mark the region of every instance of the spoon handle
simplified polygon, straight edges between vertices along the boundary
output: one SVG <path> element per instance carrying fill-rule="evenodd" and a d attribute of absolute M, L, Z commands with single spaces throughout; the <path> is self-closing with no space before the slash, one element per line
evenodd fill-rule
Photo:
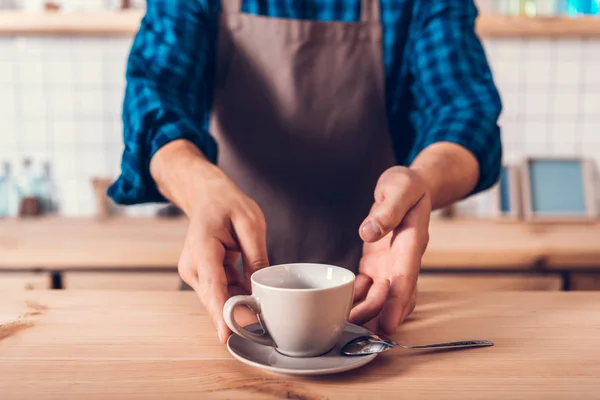
<path fill-rule="evenodd" d="M 494 344 L 493 342 L 485 340 L 473 340 L 469 341 L 461 341 L 444 343 L 427 345 L 410 346 L 404 345 L 399 345 L 406 349 L 413 349 L 417 350 L 426 349 L 437 349 L 454 348 L 477 347 L 493 346 Z"/>

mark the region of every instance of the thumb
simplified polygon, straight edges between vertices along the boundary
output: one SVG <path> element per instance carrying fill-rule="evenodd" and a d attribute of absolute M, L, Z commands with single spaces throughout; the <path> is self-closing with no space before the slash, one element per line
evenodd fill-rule
<path fill-rule="evenodd" d="M 378 183 L 375 193 L 375 198 L 381 200 L 374 203 L 369 214 L 362 223 L 360 229 L 360 236 L 366 242 L 375 242 L 384 237 L 393 230 L 400 225 L 405 216 L 412 207 L 419 201 L 423 194 L 420 190 L 411 185 L 403 184 L 402 180 L 396 183 L 394 179 L 388 179 Z"/>
<path fill-rule="evenodd" d="M 253 219 L 254 223 L 249 219 L 244 219 L 235 224 L 235 229 L 242 255 L 246 285 L 249 286 L 250 276 L 256 271 L 269 266 L 269 262 L 267 253 L 266 236 L 266 225 L 264 217 Z"/>
<path fill-rule="evenodd" d="M 223 265 L 225 250 L 221 243 L 213 238 L 206 238 L 198 242 L 199 253 L 201 256 L 198 262 L 201 267 L 198 271 L 197 280 L 193 286 L 201 301 L 210 315 L 217 330 L 220 341 L 224 344 L 231 333 L 223 318 L 223 310 L 225 303 L 229 298 L 227 277 Z"/>

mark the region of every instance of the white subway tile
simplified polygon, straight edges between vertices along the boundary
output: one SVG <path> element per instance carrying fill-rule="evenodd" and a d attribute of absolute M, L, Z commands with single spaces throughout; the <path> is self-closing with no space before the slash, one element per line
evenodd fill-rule
<path fill-rule="evenodd" d="M 126 61 L 123 59 L 117 59 L 113 60 L 105 60 L 103 64 L 103 75 L 105 84 L 112 86 L 123 86 L 125 82 Z"/>
<path fill-rule="evenodd" d="M 53 118 L 62 120 L 69 119 L 74 119 L 76 115 L 76 111 L 80 107 L 76 103 L 76 94 L 71 90 L 61 90 L 55 89 L 49 92 L 49 113 Z"/>
<path fill-rule="evenodd" d="M 495 54 L 500 62 L 518 63 L 521 59 L 524 52 L 522 42 L 518 40 L 506 39 L 498 40 L 495 45 Z"/>
<path fill-rule="evenodd" d="M 585 115 L 596 116 L 600 118 L 600 86 L 595 91 L 591 91 L 584 93 L 583 98 L 583 112 Z"/>
<path fill-rule="evenodd" d="M 73 42 L 73 38 L 65 36 L 66 37 L 56 37 L 48 38 L 47 49 L 44 55 L 46 60 L 51 61 L 59 61 L 70 62 L 74 55 Z"/>
<path fill-rule="evenodd" d="M 587 59 L 590 60 L 596 60 L 596 61 L 600 60 L 600 38 L 590 38 L 584 42 L 582 47 Z"/>
<path fill-rule="evenodd" d="M 3 61 L 0 57 L 0 86 L 1 90 L 5 90 L 5 86 L 8 88 L 14 82 L 15 78 L 14 70 L 16 69 L 15 63 L 9 60 Z"/>
<path fill-rule="evenodd" d="M 57 87 L 58 90 L 71 92 L 74 88 L 73 69 L 73 64 L 69 60 L 61 59 L 57 60 L 54 60 L 46 64 L 46 84 L 52 87 Z"/>
<path fill-rule="evenodd" d="M 540 86 L 547 90 L 547 86 L 541 86 L 543 85 L 549 85 L 552 83 L 555 74 L 553 68 L 552 63 L 548 62 L 542 62 L 535 60 L 537 61 L 530 61 L 523 64 L 524 73 L 525 77 L 525 82 L 528 88 L 532 86 L 540 87 Z"/>
<path fill-rule="evenodd" d="M 23 85 L 30 86 L 41 87 L 44 83 L 44 77 L 43 64 L 39 62 L 31 61 L 27 61 L 19 64 L 15 74 L 16 75 L 15 80 Z"/>
<path fill-rule="evenodd" d="M 104 126 L 104 130 L 106 142 L 110 144 L 120 145 L 123 141 L 123 127 L 121 119 L 113 119 L 105 121 Z"/>
<path fill-rule="evenodd" d="M 25 150 L 29 152 L 29 149 L 47 149 L 49 144 L 49 139 L 48 135 L 47 124 L 42 120 L 30 120 L 22 122 L 22 135 L 21 140 Z"/>
<path fill-rule="evenodd" d="M 103 118 L 104 112 L 104 106 L 103 91 L 99 89 L 87 89 L 80 92 L 77 95 L 79 118 L 99 120 Z"/>
<path fill-rule="evenodd" d="M 107 136 L 104 129 L 104 124 L 100 121 L 91 121 L 85 120 L 80 123 L 81 135 L 81 140 L 82 146 L 88 149 L 94 149 L 99 147 L 101 148 L 107 141 Z"/>
<path fill-rule="evenodd" d="M 584 64 L 583 69 L 584 69 L 583 76 L 583 81 L 584 85 L 592 85 L 596 87 L 600 87 L 600 57 L 596 59 L 589 60 Z"/>
<path fill-rule="evenodd" d="M 44 51 L 47 51 L 46 46 L 44 46 L 44 39 L 40 37 L 31 37 L 23 36 L 21 37 L 16 37 L 14 40 L 14 48 L 16 52 L 16 56 L 20 61 L 33 62 L 38 62 L 42 59 Z"/>
<path fill-rule="evenodd" d="M 107 147 L 107 154 L 106 152 L 107 159 L 107 168 L 108 166 L 107 172 L 109 176 L 115 179 L 120 175 L 121 171 L 120 167 L 121 163 L 122 156 L 124 148 L 123 145 L 111 145 Z"/>
<path fill-rule="evenodd" d="M 551 111 L 549 102 L 549 98 L 547 88 L 535 87 L 537 88 L 530 88 L 523 93 L 524 101 L 524 106 L 523 111 L 525 115 L 530 116 L 545 116 Z"/>
<path fill-rule="evenodd" d="M 571 121 L 557 121 L 552 124 L 552 139 L 551 154 L 559 156 L 574 156 L 578 154 L 580 148 L 577 142 L 579 126 L 576 119 Z"/>
<path fill-rule="evenodd" d="M 99 147 L 92 151 L 90 150 L 86 150 L 80 154 L 81 158 L 81 170 L 82 174 L 90 180 L 95 177 L 105 177 L 108 173 L 107 156 L 106 158 L 105 148 Z"/>
<path fill-rule="evenodd" d="M 553 115 L 568 116 L 575 116 L 581 113 L 582 96 L 581 91 L 577 88 L 566 87 L 558 89 L 554 92 L 551 100 L 553 104 L 552 111 Z"/>
<path fill-rule="evenodd" d="M 553 60 L 555 52 L 555 46 L 553 41 L 548 39 L 530 39 L 532 40 L 527 40 L 526 45 L 523 49 L 524 55 L 524 61 L 527 63 L 539 63 L 550 64 Z"/>
<path fill-rule="evenodd" d="M 82 217 L 91 217 L 98 214 L 98 210 L 97 201 L 95 195 L 91 182 L 87 186 L 83 186 L 79 193 L 80 198 L 79 199 L 80 203 L 79 208 L 79 215 Z"/>
<path fill-rule="evenodd" d="M 581 39 L 575 38 L 562 38 L 555 41 L 557 60 L 572 60 L 576 62 L 580 60 L 582 56 L 583 52 L 583 43 Z"/>
<path fill-rule="evenodd" d="M 79 61 L 75 65 L 75 72 L 74 77 L 77 90 L 83 90 L 79 88 L 96 87 L 102 87 L 104 83 L 104 70 L 102 64 L 102 60 L 99 56 L 97 59 L 87 59 Z"/>
<path fill-rule="evenodd" d="M 600 144 L 600 121 L 598 122 L 588 122 L 584 123 L 582 129 L 582 133 L 583 149 L 587 149 L 589 145 L 594 144 Z"/>
<path fill-rule="evenodd" d="M 495 80 L 499 86 L 509 85 L 513 86 L 517 85 L 521 82 L 522 78 L 522 72 L 519 63 L 514 61 L 499 61 L 495 63 L 493 68 Z"/>
<path fill-rule="evenodd" d="M 60 209 L 60 213 L 68 217 L 76 217 L 81 216 L 80 210 L 81 206 L 82 193 L 81 186 L 75 177 L 68 179 L 64 177 L 57 179 L 58 192 L 61 200 Z"/>
<path fill-rule="evenodd" d="M 549 125 L 547 121 L 541 119 L 539 120 L 531 121 L 527 121 L 523 123 L 524 129 L 523 129 L 525 141 L 531 143 L 535 143 L 537 147 L 540 151 L 545 151 L 549 148 L 548 144 L 550 140 L 550 134 L 551 134 Z"/>
<path fill-rule="evenodd" d="M 0 115 L 0 143 L 7 144 L 12 143 L 16 143 L 20 132 L 20 122 L 12 115 Z"/>
<path fill-rule="evenodd" d="M 600 159 L 600 140 L 595 140 L 597 141 L 591 141 L 587 143 L 583 147 L 582 152 L 582 156 L 593 159 Z M 600 167 L 600 164 L 598 164 L 598 167 Z"/>
<path fill-rule="evenodd" d="M 14 118 L 17 114 L 17 108 L 15 96 L 15 92 L 12 87 L 8 86 L 0 85 L 0 121 Z M 0 123 L 0 131 L 2 128 L 1 121 Z"/>
<path fill-rule="evenodd" d="M 523 95 L 515 88 L 506 89 L 506 88 L 500 91 L 503 105 L 503 113 L 505 117 L 512 117 L 522 113 Z"/>
<path fill-rule="evenodd" d="M 5 61 L 10 61 L 10 62 L 14 61 L 15 55 L 16 50 L 14 44 L 14 39 L 11 37 L 4 36 L 0 38 L 0 60 Z"/>
<path fill-rule="evenodd" d="M 528 157 L 535 157 L 543 155 L 548 153 L 547 141 L 543 140 L 537 141 L 533 140 L 529 140 L 524 143 L 523 148 L 523 153 Z"/>
<path fill-rule="evenodd" d="M 560 85 L 566 85 L 575 86 L 582 82 L 583 78 L 583 69 L 580 62 L 571 58 L 563 58 L 556 61 L 555 67 L 556 71 L 555 78 L 555 84 Z"/>
<path fill-rule="evenodd" d="M 122 110 L 124 99 L 124 91 L 116 89 L 107 90 L 103 92 L 103 100 L 104 112 L 106 116 L 112 119 L 121 119 Z"/>
<path fill-rule="evenodd" d="M 20 112 L 24 120 L 31 119 L 44 119 L 47 115 L 47 100 L 45 94 L 42 90 L 23 90 L 19 93 L 21 102 Z"/>
<path fill-rule="evenodd" d="M 82 142 L 81 138 L 81 134 L 78 130 L 75 123 L 71 120 L 56 120 L 51 123 L 53 133 L 54 147 L 58 149 L 65 149 L 72 150 L 77 148 L 78 143 Z"/>
<path fill-rule="evenodd" d="M 117 38 L 110 38 L 107 42 L 104 48 L 104 54 L 108 59 L 113 60 L 121 60 L 126 61 L 128 57 L 133 41 L 133 38 L 125 37 L 119 37 Z"/>

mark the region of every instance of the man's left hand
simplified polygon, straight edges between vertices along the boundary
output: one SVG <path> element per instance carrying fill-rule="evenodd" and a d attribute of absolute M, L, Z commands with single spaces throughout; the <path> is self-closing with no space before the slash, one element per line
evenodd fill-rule
<path fill-rule="evenodd" d="M 363 254 L 355 284 L 354 306 L 350 315 L 350 321 L 361 325 L 371 321 L 379 321 L 377 328 L 387 334 L 392 334 L 400 324 L 414 309 L 416 301 L 416 287 L 422 257 L 427 247 L 429 238 L 428 227 L 432 208 L 431 199 L 425 183 L 418 173 L 408 168 L 397 166 L 389 169 L 383 173 L 378 182 L 374 193 L 375 201 L 368 216 L 360 227 L 360 236 L 364 241 Z"/>

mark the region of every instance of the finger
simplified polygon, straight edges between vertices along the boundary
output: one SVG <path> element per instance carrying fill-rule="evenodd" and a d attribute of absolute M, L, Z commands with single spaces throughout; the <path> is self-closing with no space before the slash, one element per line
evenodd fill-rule
<path fill-rule="evenodd" d="M 374 242 L 384 237 L 401 223 L 404 217 L 407 213 L 420 199 L 423 195 L 423 190 L 415 185 L 409 175 L 405 174 L 396 173 L 394 174 L 385 175 L 379 180 L 375 190 L 375 197 L 376 201 L 369 214 L 363 222 L 360 229 L 360 235 L 363 240 L 367 242 Z"/>
<path fill-rule="evenodd" d="M 415 290 L 409 301 L 409 303 L 407 307 L 405 307 L 403 314 L 401 318 L 400 323 L 401 323 L 410 315 L 411 315 L 414 310 L 416 306 L 416 294 L 417 290 Z"/>
<path fill-rule="evenodd" d="M 227 276 L 223 266 L 223 261 L 225 257 L 225 248 L 219 240 L 207 237 L 200 240 L 196 243 L 198 254 L 198 282 L 195 288 L 201 301 L 210 315 L 217 330 L 220 341 L 224 344 L 231 333 L 223 318 L 223 308 L 225 303 L 229 297 Z"/>
<path fill-rule="evenodd" d="M 250 282 L 250 276 L 256 271 L 269 266 L 266 242 L 266 223 L 262 214 L 259 209 L 259 215 L 252 217 L 245 215 L 233 220 L 234 228 L 241 250 L 246 282 Z"/>
<path fill-rule="evenodd" d="M 361 325 L 371 320 L 379 314 L 386 300 L 389 288 L 389 281 L 385 279 L 376 279 L 372 284 L 364 301 L 353 308 L 349 318 L 350 322 Z"/>
<path fill-rule="evenodd" d="M 354 304 L 358 303 L 364 300 L 370 288 L 372 283 L 372 279 L 366 275 L 362 274 L 358 274 L 356 278 L 354 288 Z"/>
<path fill-rule="evenodd" d="M 400 227 L 396 231 L 392 243 L 392 253 L 396 256 L 391 270 L 390 287 L 388 298 L 383 308 L 380 322 L 382 331 L 387 334 L 392 334 L 409 312 L 411 299 L 415 291 L 422 258 L 428 242 L 428 233 L 429 213 L 428 206 L 425 201 L 419 203 L 410 211 Z"/>
<path fill-rule="evenodd" d="M 359 265 L 359 269 L 360 273 L 365 275 L 369 277 L 383 277 L 384 275 L 385 269 L 388 263 L 390 247 L 390 243 L 388 240 L 385 250 L 381 251 L 364 254 L 360 261 Z M 383 243 L 381 240 L 379 243 Z"/>
<path fill-rule="evenodd" d="M 239 285 L 244 286 L 244 283 L 240 274 L 236 266 L 237 261 L 241 255 L 239 253 L 226 250 L 226 254 L 224 259 L 223 266 L 227 277 L 228 285 Z"/>
<path fill-rule="evenodd" d="M 402 321 L 405 316 L 405 312 L 409 306 L 412 283 L 412 280 L 409 276 L 403 275 L 392 277 L 390 285 L 389 293 L 381 312 L 380 329 L 386 334 L 393 334 Z"/>

